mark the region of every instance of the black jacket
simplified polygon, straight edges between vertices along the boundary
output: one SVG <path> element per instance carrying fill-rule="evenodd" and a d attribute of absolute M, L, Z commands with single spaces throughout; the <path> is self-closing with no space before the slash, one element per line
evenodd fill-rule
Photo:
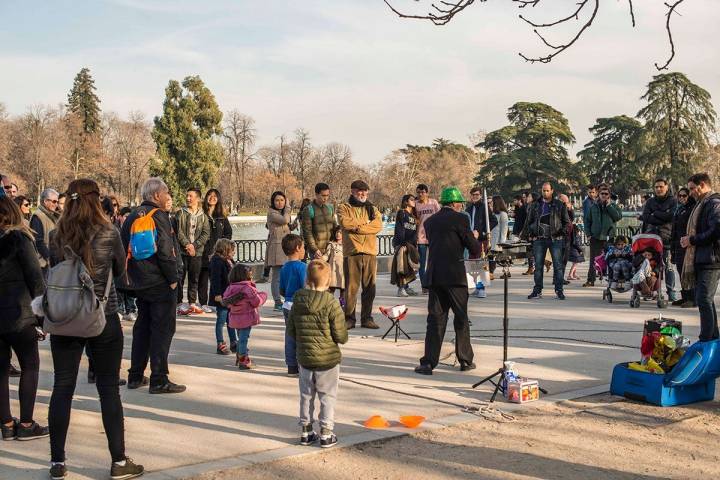
<path fill-rule="evenodd" d="M 117 228 L 112 224 L 107 224 L 101 227 L 97 227 L 91 243 L 93 256 L 92 277 L 95 293 L 98 298 L 102 298 L 106 289 L 109 268 L 113 272 L 112 277 L 114 278 L 125 274 L 125 252 Z M 50 265 L 53 266 L 64 260 L 63 246 L 58 243 L 57 230 L 53 230 L 50 234 Z M 116 314 L 118 310 L 117 305 L 117 294 L 113 285 L 110 290 L 107 302 L 104 309 L 106 315 Z"/>
<path fill-rule="evenodd" d="M 664 246 L 669 247 L 671 238 L 673 218 L 677 203 L 675 198 L 668 193 L 665 197 L 652 196 L 646 203 L 640 218 L 642 225 L 642 233 L 649 233 L 658 235 L 662 238 Z"/>
<path fill-rule="evenodd" d="M 0 230 L 0 334 L 17 332 L 37 322 L 30 305 L 32 300 L 44 292 L 45 285 L 33 239 L 18 230 L 8 231 Z"/>
<path fill-rule="evenodd" d="M 689 222 L 690 215 L 696 203 L 693 197 L 688 197 L 686 204 L 679 204 L 673 218 L 670 244 L 673 262 L 678 262 L 685 253 L 685 249 L 680 246 L 680 239 L 686 235 L 688 220 Z"/>
<path fill-rule="evenodd" d="M 232 227 L 227 217 L 209 217 L 208 215 L 210 226 L 210 235 L 208 240 L 205 245 L 202 260 L 202 266 L 207 269 L 209 266 L 210 259 L 214 253 L 216 242 L 221 238 L 232 239 Z"/>
<path fill-rule="evenodd" d="M 225 259 L 217 255 L 213 255 L 210 259 L 209 266 L 209 305 L 217 307 L 223 305 L 214 299 L 218 295 L 222 296 L 229 285 L 228 277 L 231 270 L 231 267 Z"/>
<path fill-rule="evenodd" d="M 166 291 L 171 284 L 178 282 L 180 269 L 178 263 L 182 264 L 178 254 L 178 244 L 167 213 L 160 208 L 153 216 L 157 233 L 157 253 L 145 260 L 129 259 L 128 267 L 129 288 L 137 293 L 138 297 L 144 297 L 143 293 Z M 124 247 L 127 252 L 130 239 L 130 230 L 133 222 L 140 216 L 157 207 L 154 203 L 145 200 L 124 222 L 121 234 Z"/>
<path fill-rule="evenodd" d="M 527 216 L 527 206 L 523 203 L 522 205 L 515 207 L 514 214 L 514 222 L 512 231 L 513 235 L 520 236 L 523 230 Z"/>
<path fill-rule="evenodd" d="M 398 212 L 395 221 L 394 234 L 392 242 L 394 249 L 406 244 L 417 245 L 417 235 L 418 221 L 412 214 L 404 210 Z"/>
<path fill-rule="evenodd" d="M 703 208 L 699 215 L 696 230 L 696 234 L 689 239 L 690 243 L 696 247 L 694 261 L 696 268 L 712 269 L 716 269 L 720 268 L 720 194 L 714 193 L 710 198 Z"/>
<path fill-rule="evenodd" d="M 553 239 L 562 239 L 566 238 L 570 221 L 567 207 L 559 199 L 553 198 L 550 205 L 550 234 Z M 540 233 L 540 208 L 544 201 L 542 198 L 530 204 L 528 211 L 528 215 L 523 233 L 525 237 L 537 238 L 541 237 Z"/>
<path fill-rule="evenodd" d="M 475 208 L 473 230 L 478 231 L 480 240 L 484 240 L 489 239 L 490 232 L 486 231 L 485 214 L 485 207 L 483 202 L 480 201 L 476 203 L 468 205 L 465 211 L 472 217 L 473 213 L 473 208 Z M 496 216 L 490 210 L 489 220 L 490 230 L 492 230 L 498 223 Z"/>
<path fill-rule="evenodd" d="M 441 286 L 467 286 L 467 280 L 464 259 L 464 250 L 468 249 L 472 255 L 478 255 L 481 250 L 481 245 L 474 237 L 470 229 L 469 220 L 465 214 L 456 212 L 448 207 L 444 207 L 436 213 L 427 219 L 424 223 L 425 232 L 429 241 L 428 264 L 426 270 L 426 282 L 428 287 Z"/>

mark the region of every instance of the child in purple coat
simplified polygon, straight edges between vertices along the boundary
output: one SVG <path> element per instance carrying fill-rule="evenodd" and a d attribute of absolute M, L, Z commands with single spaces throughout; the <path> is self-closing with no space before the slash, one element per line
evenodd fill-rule
<path fill-rule="evenodd" d="M 229 327 L 237 329 L 238 333 L 238 341 L 236 357 L 236 365 L 242 370 L 251 369 L 255 365 L 251 362 L 248 352 L 248 342 L 252 326 L 260 324 L 260 308 L 267 299 L 267 293 L 258 291 L 255 284 L 252 280 L 252 268 L 243 264 L 236 264 L 231 271 L 228 279 L 230 284 L 223 294 L 223 303 L 229 305 Z"/>

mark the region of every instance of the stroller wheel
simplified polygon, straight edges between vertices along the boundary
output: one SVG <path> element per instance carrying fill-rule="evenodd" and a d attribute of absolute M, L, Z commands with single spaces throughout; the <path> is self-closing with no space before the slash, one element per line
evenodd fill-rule
<path fill-rule="evenodd" d="M 663 309 L 667 308 L 668 304 L 666 299 L 662 298 L 658 300 L 657 303 L 658 308 Z"/>
<path fill-rule="evenodd" d="M 630 307 L 633 308 L 639 308 L 640 304 L 640 299 L 639 295 L 635 294 L 632 295 L 630 302 Z"/>
<path fill-rule="evenodd" d="M 607 293 L 607 299 L 608 303 L 613 303 L 613 297 L 611 291 L 608 290 Z"/>

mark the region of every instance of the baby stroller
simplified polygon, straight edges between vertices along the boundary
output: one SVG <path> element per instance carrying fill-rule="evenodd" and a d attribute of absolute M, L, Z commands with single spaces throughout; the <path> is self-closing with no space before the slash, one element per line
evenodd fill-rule
<path fill-rule="evenodd" d="M 657 275 L 654 286 L 652 288 L 653 293 L 656 293 L 656 297 L 646 298 L 650 300 L 656 300 L 657 307 L 662 309 L 667 307 L 667 301 L 662 291 L 662 286 L 664 282 L 664 274 L 665 266 L 663 262 L 663 244 L 662 240 L 658 235 L 650 234 L 638 234 L 633 237 L 631 246 L 634 257 L 633 262 L 635 275 L 637 274 L 643 263 L 642 253 L 647 250 L 651 250 L 653 254 L 653 259 L 656 264 Z M 637 285 L 633 284 L 632 293 L 629 305 L 633 308 L 639 308 L 642 296 L 640 291 Z"/>
<path fill-rule="evenodd" d="M 622 276 L 616 277 L 610 264 L 611 262 L 605 258 L 607 253 L 608 253 L 609 247 L 603 250 L 603 252 L 594 259 L 594 267 L 601 282 L 604 276 L 607 280 L 606 288 L 603 291 L 603 300 L 607 300 L 608 303 L 613 303 L 613 292 L 622 293 L 632 290 L 632 284 L 631 282 L 632 276 L 628 277 Z M 624 239 L 624 243 L 628 243 L 626 237 L 619 237 Z"/>

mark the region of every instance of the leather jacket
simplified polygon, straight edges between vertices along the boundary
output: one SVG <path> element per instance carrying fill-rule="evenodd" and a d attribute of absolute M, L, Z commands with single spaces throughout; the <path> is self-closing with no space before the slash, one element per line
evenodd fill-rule
<path fill-rule="evenodd" d="M 553 198 L 550 203 L 549 236 L 543 234 L 540 224 L 540 207 L 544 200 L 540 199 L 532 203 L 529 208 L 523 236 L 527 238 L 542 238 L 563 239 L 567 236 L 568 228 L 570 221 L 567 208 L 560 200 Z"/>

